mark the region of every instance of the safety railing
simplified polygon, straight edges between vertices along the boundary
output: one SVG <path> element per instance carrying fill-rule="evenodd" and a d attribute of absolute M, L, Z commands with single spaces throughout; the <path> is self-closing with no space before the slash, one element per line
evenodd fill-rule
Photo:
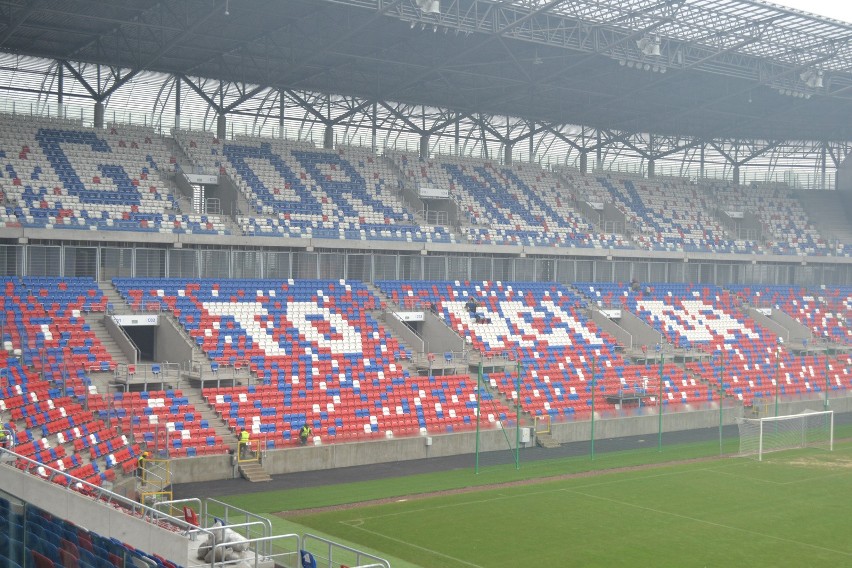
<path fill-rule="evenodd" d="M 382 558 L 319 536 L 307 533 L 302 536 L 302 549 L 325 562 L 316 565 L 333 566 L 345 565 L 354 568 L 390 568 L 390 563 Z"/>

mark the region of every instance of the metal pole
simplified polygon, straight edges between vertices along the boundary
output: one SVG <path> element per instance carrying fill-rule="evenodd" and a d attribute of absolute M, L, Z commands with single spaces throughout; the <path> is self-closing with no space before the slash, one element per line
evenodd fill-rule
<path fill-rule="evenodd" d="M 724 362 L 724 349 L 720 353 L 720 366 L 721 364 L 719 379 L 719 433 L 720 455 L 723 453 L 723 415 L 724 393 L 724 369 L 725 371 Z"/>
<path fill-rule="evenodd" d="M 520 433 L 520 394 L 521 374 L 522 364 L 519 359 L 517 367 L 516 392 L 516 435 L 515 460 L 516 470 L 519 470 L 519 455 Z"/>
<path fill-rule="evenodd" d="M 658 432 L 658 451 L 662 452 L 662 432 L 663 410 L 663 378 L 664 356 L 661 345 L 659 372 L 659 396 L 658 403 L 659 407 Z"/>
<path fill-rule="evenodd" d="M 826 355 L 825 358 L 824 374 L 825 382 L 825 391 L 824 410 L 828 411 L 829 407 L 829 387 L 828 364 L 828 355 Z"/>
<path fill-rule="evenodd" d="M 775 417 L 779 416 L 778 415 L 778 397 L 779 379 L 780 371 L 779 358 L 780 350 L 778 349 L 776 350 L 775 381 Z"/>
<path fill-rule="evenodd" d="M 590 454 L 591 460 L 594 460 L 595 454 L 595 414 L 596 410 L 595 406 L 596 386 L 596 355 L 593 355 L 592 360 L 592 377 L 591 381 L 592 387 L 592 403 L 591 426 L 591 437 Z"/>
<path fill-rule="evenodd" d="M 480 430 L 481 408 L 481 392 L 482 375 L 483 369 L 482 362 L 480 359 L 477 376 L 477 393 L 476 397 L 477 407 L 476 435 L 475 446 L 475 473 L 479 474 L 479 462 L 480 440 Z M 517 396 L 521 396 L 519 392 Z"/>

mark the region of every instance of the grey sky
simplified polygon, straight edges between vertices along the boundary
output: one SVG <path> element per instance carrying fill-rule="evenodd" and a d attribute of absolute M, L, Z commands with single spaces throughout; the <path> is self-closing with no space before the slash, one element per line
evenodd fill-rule
<path fill-rule="evenodd" d="M 771 0 L 772 3 L 828 17 L 850 23 L 852 23 L 852 3 L 847 0 Z"/>

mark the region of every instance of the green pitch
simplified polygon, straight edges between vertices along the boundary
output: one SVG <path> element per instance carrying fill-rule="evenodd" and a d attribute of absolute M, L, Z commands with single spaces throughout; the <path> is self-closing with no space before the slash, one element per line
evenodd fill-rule
<path fill-rule="evenodd" d="M 803 450 L 767 455 L 764 462 L 728 457 L 668 465 L 657 465 L 576 477 L 424 498 L 398 497 L 388 504 L 276 518 L 276 528 L 328 535 L 391 560 L 391 566 L 434 568 L 548 566 L 760 567 L 852 565 L 852 543 L 847 505 L 852 497 L 852 443 L 837 444 L 834 452 Z M 422 480 L 405 479 L 380 481 L 388 496 L 421 493 Z M 375 498 L 375 491 L 359 485 L 325 489 L 340 502 L 353 501 L 352 494 Z M 518 474 L 498 469 L 485 473 L 486 481 L 497 482 Z M 543 464 L 529 464 L 529 468 L 572 467 L 572 459 Z M 440 482 L 438 477 L 430 477 L 435 491 L 459 483 Z M 226 499 L 241 506 L 258 495 Z M 272 496 L 263 498 L 267 509 L 275 508 Z M 469 472 L 447 472 L 446 476 L 474 476 Z"/>

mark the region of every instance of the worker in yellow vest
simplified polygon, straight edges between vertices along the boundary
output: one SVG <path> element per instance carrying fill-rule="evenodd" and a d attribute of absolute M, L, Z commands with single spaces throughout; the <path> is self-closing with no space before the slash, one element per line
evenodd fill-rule
<path fill-rule="evenodd" d="M 238 446 L 239 444 L 239 454 L 241 459 L 245 459 L 247 457 L 249 448 L 250 436 L 249 432 L 244 428 L 240 431 Z"/>

